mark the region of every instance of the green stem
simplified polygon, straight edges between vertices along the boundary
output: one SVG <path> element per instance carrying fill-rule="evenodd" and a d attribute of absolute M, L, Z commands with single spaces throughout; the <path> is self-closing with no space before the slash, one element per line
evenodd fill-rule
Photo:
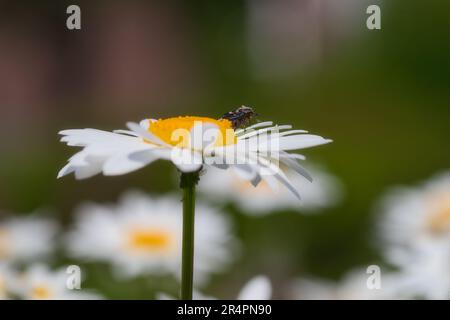
<path fill-rule="evenodd" d="M 182 247 L 182 263 L 181 286 L 181 300 L 192 300 L 193 282 L 194 251 L 194 233 L 195 211 L 195 188 L 199 178 L 198 172 L 194 172 L 192 173 L 181 173 L 181 179 L 180 186 L 183 190 L 183 224 Z"/>

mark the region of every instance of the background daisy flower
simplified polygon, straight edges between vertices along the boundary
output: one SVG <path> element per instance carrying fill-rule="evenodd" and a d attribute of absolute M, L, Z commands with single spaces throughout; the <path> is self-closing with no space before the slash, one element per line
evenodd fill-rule
<path fill-rule="evenodd" d="M 242 177 L 256 186 L 262 179 L 272 186 L 278 182 L 285 186 L 299 198 L 298 192 L 280 168 L 280 163 L 302 175 L 310 177 L 297 161 L 301 156 L 287 152 L 325 144 L 332 141 L 316 135 L 307 134 L 302 130 L 292 130 L 290 125 L 273 126 L 273 122 L 261 122 L 243 129 L 234 129 L 231 122 L 225 118 L 217 120 L 213 118 L 185 116 L 158 120 L 152 119 L 142 120 L 139 124 L 130 122 L 127 125 L 130 130 L 118 130 L 110 132 L 93 129 L 77 129 L 60 131 L 62 141 L 70 145 L 84 148 L 71 158 L 66 166 L 59 171 L 58 178 L 74 172 L 76 179 L 84 179 L 99 173 L 106 175 L 121 175 L 137 170 L 159 159 L 172 161 L 181 172 L 195 172 L 201 169 L 203 165 L 213 166 L 224 169 L 232 168 Z"/>
<path fill-rule="evenodd" d="M 67 285 L 68 274 L 64 268 L 53 271 L 43 264 L 36 264 L 31 266 L 24 272 L 20 274 L 13 289 L 14 293 L 18 298 L 28 300 L 85 300 L 100 299 L 100 296 L 91 292 L 80 289 L 69 289 Z"/>
<path fill-rule="evenodd" d="M 379 227 L 379 238 L 382 244 L 382 249 L 388 261 L 399 269 L 403 282 L 403 293 L 409 297 L 423 297 L 433 299 L 448 299 L 450 295 L 450 172 L 445 172 L 434 177 L 422 185 L 414 188 L 397 188 L 387 192 L 380 202 L 378 209 L 385 214 Z"/>
<path fill-rule="evenodd" d="M 380 224 L 380 229 L 381 237 L 387 245 L 395 245 L 411 247 L 420 244 L 440 242 L 450 244 L 450 171 L 434 177 L 423 185 L 415 188 L 396 188 L 387 192 L 382 198 L 378 206 L 378 210 L 384 213 L 384 218 Z"/>
<path fill-rule="evenodd" d="M 398 291 L 400 279 L 397 274 L 388 274 L 382 273 L 381 280 L 381 288 L 377 289 L 376 288 L 370 289 L 367 285 L 368 275 L 363 268 L 349 271 L 338 281 L 333 281 L 316 278 L 307 278 L 297 279 L 291 286 L 291 297 L 295 299 L 306 300 L 371 300 L 398 299 Z"/>
<path fill-rule="evenodd" d="M 395 265 L 398 269 L 396 273 L 399 281 L 399 296 L 403 298 L 429 299 L 446 300 L 450 299 L 450 251 L 448 245 L 444 245 L 440 243 L 429 243 L 420 245 L 407 251 L 399 248 L 393 250 L 389 252 L 389 261 Z"/>
<path fill-rule="evenodd" d="M 12 299 L 11 293 L 11 289 L 12 283 L 14 283 L 16 279 L 17 276 L 15 272 L 8 263 L 0 262 L 0 300 Z"/>
<path fill-rule="evenodd" d="M 207 174 L 205 174 L 199 182 L 198 191 L 211 198 L 210 199 L 222 201 L 231 201 L 237 205 L 244 213 L 254 215 L 263 215 L 282 210 L 289 209 L 305 213 L 314 212 L 335 204 L 341 199 L 342 193 L 342 186 L 339 180 L 329 173 L 323 170 L 314 168 L 308 170 L 313 178 L 312 182 L 298 175 L 290 169 L 286 170 L 286 176 L 291 180 L 292 184 L 301 194 L 301 202 L 287 189 L 278 183 L 272 188 L 265 182 L 261 182 L 255 187 L 248 181 L 242 179 L 237 172 L 227 173 L 226 171 L 215 168 L 208 168 Z"/>
<path fill-rule="evenodd" d="M 129 192 L 122 196 L 117 205 L 105 205 L 87 204 L 79 208 L 77 212 L 77 217 L 72 230 L 67 238 L 68 251 L 72 256 L 89 260 L 100 260 L 112 263 L 116 274 L 123 277 L 132 277 L 141 274 L 153 274 L 160 275 L 169 273 L 179 277 L 181 262 L 181 243 L 182 227 L 181 204 L 178 197 L 167 196 L 155 198 L 147 196 L 139 192 Z M 210 273 L 223 271 L 235 257 L 235 251 L 237 243 L 231 232 L 231 226 L 228 220 L 215 209 L 200 203 L 197 208 L 195 242 L 196 246 L 195 255 L 195 278 L 202 283 Z"/>
<path fill-rule="evenodd" d="M 54 250 L 54 239 L 58 229 L 56 223 L 48 219 L 33 217 L 22 217 L 20 218 L 12 218 L 4 220 L 0 222 L 0 257 L 2 261 L 15 262 L 23 262 L 46 257 Z"/>

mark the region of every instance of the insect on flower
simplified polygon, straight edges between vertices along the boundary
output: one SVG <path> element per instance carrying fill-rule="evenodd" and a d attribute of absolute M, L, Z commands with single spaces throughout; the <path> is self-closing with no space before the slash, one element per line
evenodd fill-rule
<path fill-rule="evenodd" d="M 241 106 L 233 111 L 227 112 L 218 120 L 225 119 L 229 120 L 232 124 L 233 129 L 235 129 L 247 126 L 250 122 L 252 120 L 258 115 L 251 107 L 243 106 Z"/>

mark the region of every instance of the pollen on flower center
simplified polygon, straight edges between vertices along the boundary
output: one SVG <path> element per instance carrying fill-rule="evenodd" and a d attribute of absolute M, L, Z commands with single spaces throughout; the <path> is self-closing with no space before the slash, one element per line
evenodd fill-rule
<path fill-rule="evenodd" d="M 177 117 L 164 119 L 160 119 L 156 121 L 151 121 L 148 130 L 151 133 L 155 135 L 164 142 L 173 146 L 177 146 L 183 148 L 188 148 L 190 144 L 189 135 L 187 135 L 194 126 L 199 123 L 216 125 L 220 133 L 215 142 L 215 146 L 221 146 L 235 144 L 237 139 L 234 133 L 231 122 L 226 119 L 217 120 L 212 118 L 191 116 L 185 116 L 183 117 Z M 183 132 L 187 133 L 184 136 Z"/>
<path fill-rule="evenodd" d="M 151 229 L 135 229 L 130 232 L 129 237 L 129 243 L 130 249 L 136 250 L 147 251 L 163 251 L 169 248 L 172 242 L 172 237 L 170 233 L 166 231 Z"/>
<path fill-rule="evenodd" d="M 428 219 L 428 226 L 431 231 L 436 234 L 442 234 L 450 232 L 450 195 L 442 194 L 433 199 L 432 200 L 431 205 L 432 213 Z"/>
<path fill-rule="evenodd" d="M 51 296 L 51 291 L 47 286 L 43 285 L 39 285 L 32 288 L 32 292 L 31 294 L 34 299 L 44 300 L 45 299 L 49 299 Z"/>

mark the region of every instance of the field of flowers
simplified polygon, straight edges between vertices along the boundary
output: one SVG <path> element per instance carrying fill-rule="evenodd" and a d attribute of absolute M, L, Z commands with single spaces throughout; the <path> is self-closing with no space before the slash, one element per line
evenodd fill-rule
<path fill-rule="evenodd" d="M 191 296 L 195 299 L 450 299 L 450 150 L 447 146 L 450 130 L 450 5 L 437 0 L 400 2 L 374 1 L 293 0 L 284 2 L 268 1 L 169 3 L 138 1 L 107 3 L 80 1 L 81 29 L 69 30 L 66 25 L 68 3 L 48 1 L 33 3 L 6 1 L 0 11 L 0 299 L 177 299 Z M 368 4 L 381 7 L 381 30 L 369 30 L 366 25 Z M 251 107 L 255 115 L 246 115 L 240 106 Z"/>

